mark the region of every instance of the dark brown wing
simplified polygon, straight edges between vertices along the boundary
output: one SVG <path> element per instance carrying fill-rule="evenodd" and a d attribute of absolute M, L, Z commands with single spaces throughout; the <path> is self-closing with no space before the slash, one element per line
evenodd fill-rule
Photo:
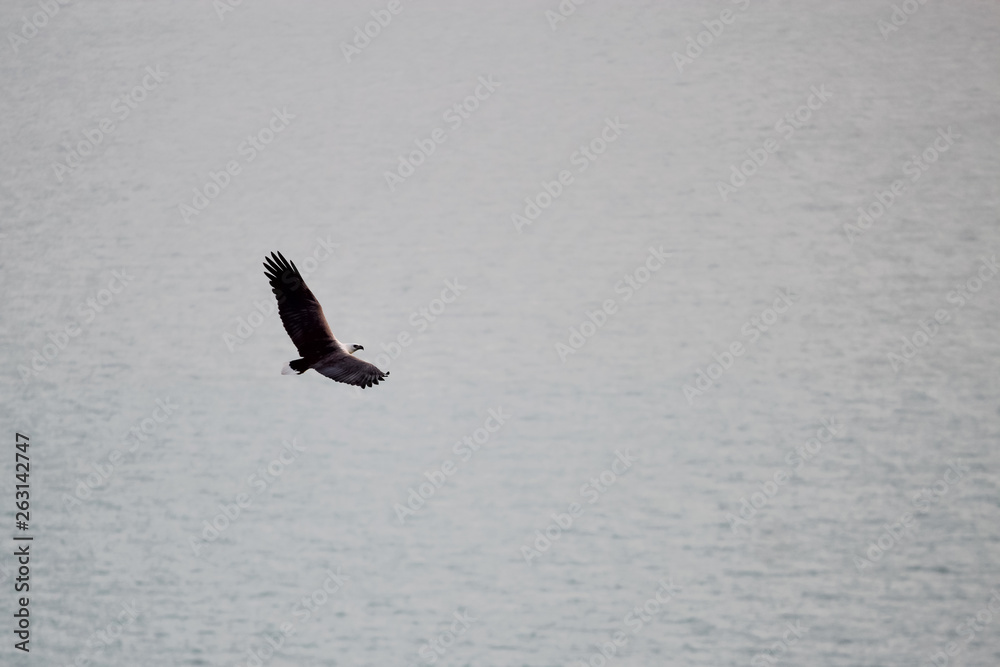
<path fill-rule="evenodd" d="M 390 374 L 384 373 L 371 363 L 364 361 L 346 353 L 341 352 L 330 355 L 314 366 L 314 370 L 327 377 L 336 381 L 366 388 L 378 384 Z"/>
<path fill-rule="evenodd" d="M 302 357 L 308 359 L 315 359 L 339 347 L 329 327 L 320 304 L 304 282 L 297 268 L 279 253 L 273 253 L 265 260 L 266 275 L 277 298 L 279 314 L 285 329 Z"/>

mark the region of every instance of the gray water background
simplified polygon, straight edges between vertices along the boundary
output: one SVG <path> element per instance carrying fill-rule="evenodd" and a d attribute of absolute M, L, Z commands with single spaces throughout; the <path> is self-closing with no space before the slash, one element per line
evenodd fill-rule
<path fill-rule="evenodd" d="M 407 3 L 350 63 L 340 47 L 385 4 L 249 1 L 220 16 L 210 2 L 132 3 L 93 1 L 64 5 L 31 40 L 0 44 L 0 204 L 4 437 L 31 435 L 33 534 L 31 655 L 12 649 L 12 548 L 2 548 L 4 665 L 242 665 L 290 620 L 295 630 L 267 665 L 412 665 L 460 611 L 477 618 L 436 664 L 554 666 L 586 663 L 620 629 L 629 639 L 608 665 L 762 665 L 791 622 L 807 629 L 775 662 L 811 666 L 922 665 L 956 641 L 952 665 L 993 667 L 1000 657 L 1000 618 L 962 635 L 959 624 L 986 607 L 1000 582 L 998 280 L 987 281 L 959 307 L 947 298 L 998 251 L 1000 12 L 994 2 L 927 2 L 884 37 L 876 22 L 892 20 L 889 2 L 585 3 L 553 30 L 545 13 L 558 3 Z M 272 299 L 259 263 L 275 249 L 302 265 L 325 244 L 338 244 L 307 276 L 337 335 L 374 361 L 403 332 L 412 340 L 388 365 L 389 381 L 363 393 L 310 373 L 298 378 L 278 374 L 295 352 L 273 312 L 237 344 L 239 322 Z M 728 519 L 818 431 L 831 418 L 841 431 L 734 532 Z M 458 469 L 403 526 L 393 507 L 449 459 Z M 233 159 L 242 169 L 205 210 L 186 222 L 178 209 Z M 384 175 L 438 127 L 447 139 L 393 192 Z M 565 169 L 575 180 L 519 233 L 510 219 Z M 618 310 L 565 362 L 555 348 L 610 298 Z M 770 139 L 779 149 L 724 202 L 717 184 Z M 713 386 L 689 402 L 683 390 L 735 341 L 746 348 Z M 844 228 L 898 179 L 906 186 L 885 213 L 852 242 Z M 888 357 L 942 308 L 950 318 L 897 372 Z M 452 445 L 482 427 L 491 408 L 510 416 L 478 453 L 461 462 Z M 92 154 L 60 181 L 55 168 L 106 117 L 117 121 Z M 529 564 L 521 552 L 574 501 L 585 511 Z M 645 262 L 650 245 L 672 255 L 627 302 L 615 286 Z M 266 127 L 276 108 L 295 116 L 251 163 L 238 150 L 242 141 Z M 584 172 L 571 160 L 611 118 L 627 127 Z M 796 294 L 791 307 L 752 344 L 742 328 L 787 289 Z M 610 466 L 618 450 L 637 461 L 590 505 L 580 487 Z M 680 72 L 673 58 L 727 8 L 732 22 Z M 653 596 L 662 579 L 681 590 L 634 634 L 624 617 Z M 914 183 L 903 166 L 949 128 L 959 136 Z M 474 92 L 481 76 L 501 84 L 454 130 L 442 114 Z M 253 501 L 214 541 L 191 543 L 242 492 Z M 830 95 L 788 139 L 775 126 L 824 85 Z M 302 450 L 260 493 L 248 477 L 274 461 L 292 438 Z M 424 331 L 410 318 L 434 304 L 449 279 L 466 288 Z M 165 77 L 119 122 L 114 102 L 140 85 L 149 66 Z M 21 374 L 59 331 L 80 327 L 39 373 Z M 40 10 L 30 1 L 0 7 L 5 36 Z M 178 406 L 139 446 L 129 430 L 152 418 L 159 399 Z M 301 620 L 302 597 L 315 595 L 338 569 L 348 581 Z M 85 304 L 111 282 L 115 270 L 132 278 L 99 313 Z M 83 501 L 76 492 L 116 449 L 126 453 Z M 13 522 L 13 453 L 3 455 L 2 508 Z M 917 523 L 901 540 L 884 536 L 908 512 Z M 957 482 L 938 483 L 955 460 L 968 469 Z"/>

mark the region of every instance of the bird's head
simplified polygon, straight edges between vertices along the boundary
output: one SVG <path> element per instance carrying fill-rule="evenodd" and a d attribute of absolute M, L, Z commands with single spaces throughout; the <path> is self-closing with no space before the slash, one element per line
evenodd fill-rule
<path fill-rule="evenodd" d="M 364 350 L 364 346 L 356 344 L 352 344 L 349 349 L 350 353 L 353 355 L 356 351 L 360 350 Z"/>

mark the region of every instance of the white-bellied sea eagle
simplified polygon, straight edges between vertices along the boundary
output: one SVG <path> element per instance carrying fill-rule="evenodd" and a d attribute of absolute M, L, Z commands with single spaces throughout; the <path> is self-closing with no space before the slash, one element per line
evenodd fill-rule
<path fill-rule="evenodd" d="M 281 374 L 301 374 L 310 368 L 333 380 L 365 388 L 378 384 L 390 374 L 381 371 L 374 365 L 353 356 L 356 351 L 365 349 L 360 345 L 354 344 L 346 346 L 335 338 L 325 318 L 321 305 L 307 286 L 297 268 L 279 253 L 272 252 L 271 256 L 265 258 L 266 275 L 277 298 L 279 314 L 285 329 L 302 357 L 289 362 Z"/>

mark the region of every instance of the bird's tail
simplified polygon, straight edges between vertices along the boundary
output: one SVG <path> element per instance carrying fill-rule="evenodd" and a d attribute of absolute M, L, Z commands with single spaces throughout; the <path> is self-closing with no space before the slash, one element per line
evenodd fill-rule
<path fill-rule="evenodd" d="M 305 358 L 301 358 L 289 362 L 282 370 L 282 375 L 301 374 L 309 369 L 309 365 Z"/>

